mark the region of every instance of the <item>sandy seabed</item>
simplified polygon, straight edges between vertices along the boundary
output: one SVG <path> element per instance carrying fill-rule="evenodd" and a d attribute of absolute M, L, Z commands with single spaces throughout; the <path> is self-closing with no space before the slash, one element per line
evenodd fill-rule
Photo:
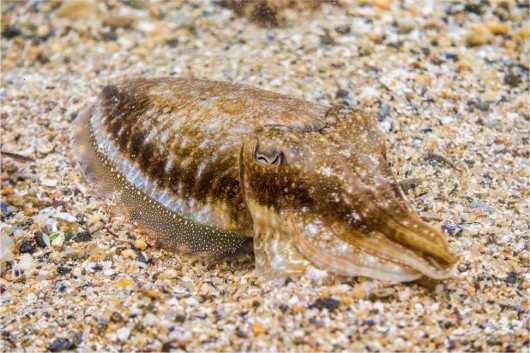
<path fill-rule="evenodd" d="M 446 1 L 342 1 L 341 6 L 327 4 L 276 10 L 276 17 L 253 10 L 231 11 L 231 1 L 170 2 L 73 0 L 62 4 L 56 1 L 2 2 L 1 75 L 1 127 L 0 324 L 2 351 L 59 351 L 73 349 L 84 351 L 481 351 L 528 352 L 529 334 L 528 265 L 529 127 L 528 94 L 529 5 L 527 1 L 476 1 L 463 4 Z M 442 282 L 390 285 L 363 278 L 292 279 L 273 286 L 254 274 L 252 256 L 209 265 L 149 247 L 138 232 L 108 212 L 111 205 L 92 197 L 71 158 L 68 142 L 73 119 L 85 105 L 92 102 L 103 85 L 131 76 L 182 76 L 239 82 L 329 105 L 340 102 L 374 111 L 387 134 L 393 167 L 413 206 L 426 221 L 440 226 L 461 258 L 454 278 Z"/>

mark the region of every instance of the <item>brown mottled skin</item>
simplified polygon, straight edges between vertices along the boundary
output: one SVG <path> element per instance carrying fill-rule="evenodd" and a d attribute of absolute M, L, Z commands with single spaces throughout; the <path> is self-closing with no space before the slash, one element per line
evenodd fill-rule
<path fill-rule="evenodd" d="M 344 107 L 326 107 L 283 95 L 240 85 L 202 80 L 161 78 L 132 80 L 104 87 L 95 106 L 101 110 L 103 134 L 115 143 L 123 158 L 127 158 L 163 191 L 180 200 L 195 200 L 186 217 L 193 218 L 193 212 L 208 204 L 221 205 L 209 214 L 212 226 L 255 239 L 256 255 L 264 271 L 304 272 L 300 269 L 312 264 L 337 273 L 367 275 L 384 279 L 395 279 L 386 276 L 387 266 L 396 266 L 403 277 L 397 276 L 395 280 L 408 280 L 423 274 L 435 278 L 446 278 L 457 259 L 441 233 L 420 220 L 407 204 L 386 160 L 384 140 L 373 117 L 360 111 Z M 309 255 L 327 250 L 306 230 L 314 220 L 319 233 L 332 232 L 337 240 L 351 247 L 335 264 L 331 255 L 316 264 Z M 343 264 L 356 257 L 368 271 L 357 271 Z M 363 256 L 377 258 L 366 262 Z"/>
<path fill-rule="evenodd" d="M 240 92 L 234 92 L 232 85 L 221 82 L 158 79 L 128 81 L 119 86 L 105 86 L 99 96 L 107 118 L 105 125 L 109 132 L 119 143 L 120 150 L 139 163 L 140 168 L 154 178 L 161 181 L 165 187 L 171 189 L 181 182 L 183 186 L 179 196 L 186 198 L 192 196 L 203 203 L 208 196 L 213 195 L 227 203 L 237 230 L 251 233 L 252 221 L 246 209 L 240 187 L 238 165 L 237 161 L 240 147 L 236 144 L 222 156 L 217 156 L 215 149 L 200 150 L 196 147 L 206 138 L 218 143 L 222 141 L 238 139 L 241 144 L 241 134 L 235 135 L 230 133 L 230 124 L 226 124 L 224 129 L 214 134 L 206 134 L 200 125 L 208 124 L 211 115 L 220 118 L 229 115 L 235 124 L 244 124 L 253 129 L 275 124 L 284 123 L 288 124 L 298 116 L 303 115 L 309 121 L 294 123 L 297 125 L 305 123 L 310 126 L 313 122 L 309 119 L 317 119 L 318 115 L 323 113 L 323 108 L 303 101 L 270 92 L 241 86 Z M 168 173 L 164 171 L 167 154 L 158 153 L 153 145 L 156 141 L 146 144 L 142 143 L 148 130 L 139 126 L 150 108 L 157 111 L 159 117 L 176 115 L 186 121 L 177 133 L 169 138 L 176 143 L 173 150 L 176 156 L 175 165 Z M 170 100 L 148 93 L 150 88 L 158 84 L 170 84 L 173 91 L 178 93 Z M 266 106 L 272 102 L 279 106 L 286 105 L 280 117 L 271 115 Z M 197 165 L 206 159 L 210 160 L 200 178 L 196 178 Z M 245 110 L 245 101 L 237 95 L 252 96 L 252 110 Z M 188 136 L 193 142 L 184 148 L 178 145 L 178 139 Z M 209 97 L 221 97 L 212 107 L 204 107 L 204 103 Z M 191 156 L 191 161 L 184 167 L 179 166 L 181 161 Z M 195 112 L 197 119 L 187 119 L 191 112 Z M 220 170 L 225 173 L 219 175 Z"/>

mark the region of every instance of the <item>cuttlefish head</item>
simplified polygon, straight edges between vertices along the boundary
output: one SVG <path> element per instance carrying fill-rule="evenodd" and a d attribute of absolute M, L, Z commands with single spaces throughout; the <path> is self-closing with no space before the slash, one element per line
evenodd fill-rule
<path fill-rule="evenodd" d="M 263 127 L 246 139 L 241 150 L 240 169 L 245 199 L 254 222 L 254 241 L 257 270 L 274 274 L 301 272 L 309 266 L 343 275 L 359 275 L 393 282 L 414 280 L 422 276 L 438 279 L 450 277 L 457 258 L 441 231 L 421 220 L 410 207 L 386 160 L 384 140 L 374 118 L 359 112 L 352 111 L 338 119 L 331 117 L 314 129 L 276 125 Z"/>

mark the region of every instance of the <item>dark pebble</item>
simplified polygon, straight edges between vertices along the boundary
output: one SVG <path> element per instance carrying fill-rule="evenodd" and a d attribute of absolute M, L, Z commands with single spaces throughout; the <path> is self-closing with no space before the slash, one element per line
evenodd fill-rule
<path fill-rule="evenodd" d="M 181 314 L 177 314 L 174 320 L 174 321 L 180 323 L 184 323 L 186 320 L 186 316 Z"/>
<path fill-rule="evenodd" d="M 44 234 L 41 232 L 36 232 L 35 235 L 34 239 L 38 247 L 39 246 L 41 248 L 45 248 L 47 245 L 43 238 Z"/>
<path fill-rule="evenodd" d="M 78 288 L 81 290 L 84 290 L 91 287 L 92 285 L 92 283 L 91 282 L 87 282 Z"/>
<path fill-rule="evenodd" d="M 459 58 L 457 54 L 451 53 L 444 53 L 444 57 L 447 59 L 455 62 L 458 61 Z"/>
<path fill-rule="evenodd" d="M 341 25 L 336 27 L 335 26 L 335 31 L 340 34 L 344 35 L 350 33 L 351 31 L 351 26 L 349 25 Z"/>
<path fill-rule="evenodd" d="M 278 308 L 279 308 L 282 313 L 284 313 L 288 311 L 289 310 L 289 306 L 285 304 L 281 303 L 283 304 L 280 304 Z"/>
<path fill-rule="evenodd" d="M 470 2 L 464 6 L 464 11 L 468 12 L 469 13 L 473 13 L 479 15 L 481 15 L 483 11 L 483 6 L 481 2 Z"/>
<path fill-rule="evenodd" d="M 133 249 L 137 256 L 136 260 L 147 264 L 151 264 L 152 262 L 152 260 L 146 257 L 144 253 L 141 251 L 137 249 Z"/>
<path fill-rule="evenodd" d="M 65 275 L 71 272 L 72 269 L 68 267 L 62 266 L 61 266 L 57 268 L 57 272 L 61 275 Z"/>
<path fill-rule="evenodd" d="M 165 44 L 171 48 L 176 48 L 179 42 L 178 38 L 169 38 L 165 40 Z"/>
<path fill-rule="evenodd" d="M 511 87 L 515 87 L 519 86 L 522 82 L 522 80 L 521 76 L 516 73 L 512 71 L 511 71 L 504 75 L 504 83 L 510 86 Z"/>
<path fill-rule="evenodd" d="M 74 241 L 77 242 L 87 242 L 92 240 L 92 237 L 89 232 L 85 231 L 81 231 L 83 232 L 78 232 L 73 238 Z"/>
<path fill-rule="evenodd" d="M 460 235 L 463 231 L 463 229 L 457 225 L 449 224 L 445 224 L 441 226 L 442 230 L 450 235 Z"/>
<path fill-rule="evenodd" d="M 186 342 L 177 340 L 172 340 L 164 343 L 161 348 L 162 352 L 181 351 L 186 351 Z"/>
<path fill-rule="evenodd" d="M 56 338 L 50 345 L 48 348 L 51 352 L 59 352 L 69 350 L 71 350 L 75 348 L 75 344 L 70 341 L 70 340 L 63 338 Z"/>
<path fill-rule="evenodd" d="M 478 100 L 475 105 L 476 108 L 483 112 L 487 112 L 489 110 L 492 103 L 487 101 Z"/>
<path fill-rule="evenodd" d="M 409 178 L 411 179 L 406 179 L 399 182 L 400 187 L 402 188 L 403 192 L 407 193 L 410 190 L 414 189 L 419 185 L 422 183 L 422 179 L 416 178 Z"/>
<path fill-rule="evenodd" d="M 324 33 L 326 34 L 320 36 L 320 43 L 323 45 L 335 45 L 336 43 L 334 39 L 329 35 L 329 32 Z"/>
<path fill-rule="evenodd" d="M 295 337 L 293 340 L 293 344 L 299 346 L 297 345 L 302 345 L 306 343 L 303 337 Z"/>
<path fill-rule="evenodd" d="M 348 91 L 341 88 L 339 88 L 336 93 L 336 98 L 344 98 L 348 96 L 349 94 L 349 92 Z"/>
<path fill-rule="evenodd" d="M 174 343 L 174 341 L 168 341 L 163 343 L 161 348 L 161 352 L 169 352 L 176 349 L 176 347 Z"/>
<path fill-rule="evenodd" d="M 11 213 L 14 209 L 13 207 L 5 203 L 0 203 L 0 211 L 2 214 L 3 215 L 7 215 Z"/>
<path fill-rule="evenodd" d="M 380 106 L 378 113 L 378 119 L 380 122 L 385 120 L 388 116 L 390 112 L 390 109 L 387 104 L 381 103 Z"/>
<path fill-rule="evenodd" d="M 123 322 L 124 321 L 124 317 L 118 312 L 116 311 L 112 313 L 110 317 L 110 320 L 115 323 Z"/>
<path fill-rule="evenodd" d="M 368 319 L 370 320 L 366 320 L 365 323 L 366 325 L 370 327 L 375 325 L 375 324 L 374 320 Z"/>
<path fill-rule="evenodd" d="M 424 156 L 424 160 L 430 164 L 434 166 L 441 164 L 454 168 L 454 165 L 447 159 L 443 156 L 435 153 L 428 153 Z"/>
<path fill-rule="evenodd" d="M 25 240 L 20 244 L 19 251 L 21 253 L 33 253 L 35 250 L 35 246 L 33 241 L 29 240 Z"/>
<path fill-rule="evenodd" d="M 66 291 L 66 286 L 62 283 L 56 283 L 58 284 L 54 285 L 55 290 L 59 292 L 60 293 L 64 293 L 65 289 Z"/>
<path fill-rule="evenodd" d="M 65 235 L 65 241 L 69 241 L 73 239 L 74 238 L 76 234 L 71 232 L 67 232 Z"/>
<path fill-rule="evenodd" d="M 506 283 L 511 284 L 515 284 L 517 282 L 518 278 L 518 274 L 515 272 L 508 272 L 506 278 L 504 279 Z"/>
<path fill-rule="evenodd" d="M 285 286 L 289 285 L 289 284 L 294 282 L 292 278 L 288 276 L 285 280 L 284 283 Z"/>
<path fill-rule="evenodd" d="M 102 40 L 105 41 L 115 41 L 119 38 L 118 37 L 115 31 L 111 30 L 109 31 L 105 31 L 100 34 Z"/>
<path fill-rule="evenodd" d="M 309 309 L 316 308 L 320 310 L 325 309 L 323 308 L 330 310 L 328 311 L 332 311 L 338 308 L 340 304 L 340 301 L 332 298 L 327 297 L 329 298 L 321 298 L 317 299 L 314 303 L 309 306 Z"/>
<path fill-rule="evenodd" d="M 2 32 L 2 37 L 6 38 L 7 39 L 11 39 L 18 36 L 22 34 L 22 33 L 19 29 L 14 26 L 6 26 Z"/>
<path fill-rule="evenodd" d="M 403 45 L 403 42 L 401 41 L 395 41 L 393 42 L 389 42 L 387 45 L 388 47 L 396 49 L 400 49 Z"/>
<path fill-rule="evenodd" d="M 454 326 L 454 325 L 451 321 L 445 320 L 440 320 L 438 323 L 440 324 L 438 325 L 444 329 L 448 329 Z"/>

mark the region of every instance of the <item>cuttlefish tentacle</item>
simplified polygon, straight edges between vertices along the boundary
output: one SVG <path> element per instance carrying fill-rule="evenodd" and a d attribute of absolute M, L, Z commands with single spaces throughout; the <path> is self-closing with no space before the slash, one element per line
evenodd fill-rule
<path fill-rule="evenodd" d="M 303 274 L 312 266 L 341 275 L 361 275 L 388 281 L 410 281 L 422 276 L 440 279 L 449 277 L 458 259 L 440 231 L 424 222 L 413 212 L 393 174 L 387 159 L 384 138 L 372 114 L 345 107 L 327 107 L 275 93 L 228 83 L 193 79 L 159 78 L 130 80 L 104 87 L 96 103 L 79 116 L 74 127 L 73 149 L 88 180 L 105 196 L 112 196 L 119 206 L 116 210 L 147 230 L 148 235 L 168 250 L 211 258 L 237 254 L 253 242 L 257 271 L 275 278 Z"/>

